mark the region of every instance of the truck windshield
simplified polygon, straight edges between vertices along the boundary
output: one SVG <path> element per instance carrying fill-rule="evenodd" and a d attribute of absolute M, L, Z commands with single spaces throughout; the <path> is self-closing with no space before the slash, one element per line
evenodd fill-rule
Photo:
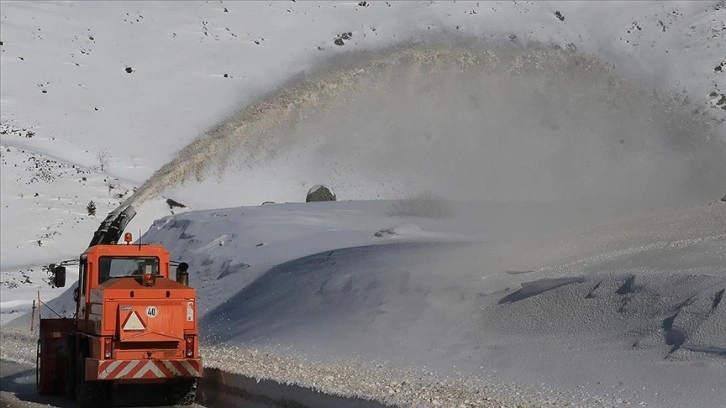
<path fill-rule="evenodd" d="M 99 260 L 99 284 L 111 278 L 142 276 L 146 272 L 150 272 L 157 276 L 159 275 L 159 259 L 156 257 L 116 257 L 102 256 Z"/>

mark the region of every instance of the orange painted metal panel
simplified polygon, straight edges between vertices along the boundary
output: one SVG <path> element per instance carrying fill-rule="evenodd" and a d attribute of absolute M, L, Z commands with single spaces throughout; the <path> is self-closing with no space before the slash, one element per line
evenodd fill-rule
<path fill-rule="evenodd" d="M 184 337 L 184 320 L 186 303 L 178 299 L 158 299 L 154 300 L 129 300 L 119 301 L 118 316 L 117 320 L 119 324 L 118 328 L 119 338 L 122 342 L 130 341 L 139 342 L 182 341 Z"/>

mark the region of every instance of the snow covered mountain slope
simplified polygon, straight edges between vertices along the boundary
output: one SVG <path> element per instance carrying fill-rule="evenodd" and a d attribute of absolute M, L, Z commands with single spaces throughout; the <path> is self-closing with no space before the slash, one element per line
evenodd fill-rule
<path fill-rule="evenodd" d="M 240 137 L 250 138 L 232 114 L 271 92 L 282 83 L 314 72 L 319 80 L 329 58 L 440 34 L 453 38 L 480 39 L 475 48 L 488 44 L 524 44 L 534 41 L 598 55 L 621 76 L 634 82 L 646 92 L 653 88 L 666 95 L 673 94 L 691 110 L 700 110 L 724 118 L 723 109 L 708 106 L 723 93 L 720 48 L 724 38 L 724 8 L 718 3 L 551 3 L 539 2 L 493 3 L 367 2 L 363 7 L 354 2 L 332 3 L 257 3 L 228 5 L 223 2 L 173 3 L 114 3 L 72 2 L 50 3 L 3 2 L 2 91 L 2 120 L 37 133 L 33 138 L 3 138 L 3 143 L 86 167 L 99 167 L 99 155 L 106 157 L 105 173 L 139 184 L 191 141 L 215 124 L 224 123 Z M 348 163 L 357 156 L 337 154 L 324 166 L 307 150 L 322 142 L 326 156 L 337 151 L 334 137 L 350 133 L 355 119 L 343 110 L 347 122 L 333 128 L 326 117 L 312 116 L 329 130 L 319 137 L 277 129 L 268 132 L 266 137 L 242 145 L 270 145 L 272 159 L 264 155 L 238 164 L 240 175 L 223 174 L 226 184 L 213 191 L 219 202 L 229 196 L 231 204 L 259 204 L 260 200 L 289 201 L 299 199 L 300 185 L 308 186 L 321 181 L 333 182 L 344 197 L 356 198 L 389 197 L 409 185 L 420 190 L 420 180 L 390 180 L 389 173 L 376 172 L 364 153 L 364 163 Z M 432 108 L 423 103 L 416 112 L 390 110 L 400 122 L 385 117 L 380 128 L 350 136 L 358 141 L 374 131 L 384 139 L 391 132 L 402 134 L 397 146 L 436 144 L 439 129 L 407 129 L 401 125 L 430 116 Z M 558 96 L 558 80 L 548 88 L 531 81 L 503 92 L 489 82 L 474 83 L 474 102 L 496 91 L 501 97 L 525 92 L 523 97 L 504 100 L 499 106 L 512 108 L 512 118 L 543 104 L 537 98 Z M 361 118 L 384 114 L 371 109 L 362 95 L 332 92 L 332 106 L 349 107 Z M 451 95 L 469 83 L 465 77 L 454 77 L 450 91 L 431 101 L 435 106 L 462 105 Z M 539 127 L 561 128 L 571 135 L 583 130 L 568 121 L 547 119 L 552 113 L 542 112 Z M 213 188 L 218 183 L 211 182 L 182 191 L 199 207 L 209 206 L 190 192 Z M 621 134 L 613 139 L 631 150 L 646 142 L 637 138 L 633 141 Z M 252 128 L 281 119 L 268 111 L 255 118 Z M 386 92 L 369 94 L 382 109 L 388 106 Z M 575 86 L 573 105 L 583 105 L 582 88 Z M 304 143 L 282 142 L 283 150 L 273 142 L 284 135 Z M 222 194 L 232 184 L 246 191 L 240 195 Z M 481 126 L 501 112 L 495 110 L 471 126 Z M 412 76 L 411 86 L 430 88 L 431 84 Z M 220 173 L 228 164 L 216 163 L 207 173 Z M 500 120 L 488 128 L 497 130 L 510 124 Z M 467 111 L 483 112 L 469 107 L 458 120 L 471 120 Z M 400 105 L 422 95 L 409 92 Z M 299 101 L 307 110 L 319 108 L 307 101 Z M 638 97 L 615 92 L 619 99 Z M 529 125 L 515 130 L 532 133 Z M 306 114 L 305 109 L 293 109 L 293 114 Z M 449 115 L 445 108 L 434 119 Z M 196 169 L 195 176 L 204 177 L 203 169 Z M 400 76 L 385 77 L 382 85 Z M 484 99 L 478 108 L 491 108 Z M 704 133 L 699 129 L 688 129 L 689 133 Z M 247 191 L 260 191 L 255 198 Z"/>
<path fill-rule="evenodd" d="M 563 393 L 577 405 L 613 405 L 642 402 L 658 406 L 720 406 L 723 383 L 723 314 L 724 206 L 703 206 L 726 193 L 726 100 L 725 91 L 726 6 L 721 2 L 9 2 L 0 2 L 0 134 L 2 322 L 27 310 L 38 288 L 46 299 L 63 291 L 47 288 L 40 265 L 78 256 L 105 213 L 124 201 L 136 204 L 140 213 L 129 231 L 169 246 L 176 258 L 190 260 L 197 274 L 210 344 L 252 345 L 292 360 L 276 373 L 250 348 L 239 351 L 252 374 L 314 384 L 343 392 L 366 391 L 386 400 L 416 406 L 436 405 L 433 399 L 406 399 L 400 380 L 389 390 L 363 378 L 342 384 L 322 370 L 295 368 L 303 357 L 346 373 L 367 369 L 360 361 L 383 360 L 405 372 L 370 371 L 381 378 L 405 377 L 409 388 L 424 369 L 442 399 L 444 375 L 457 384 L 440 405 L 477 404 L 482 390 L 541 404 L 536 393 Z M 257 205 L 265 201 L 300 202 L 311 185 L 332 184 L 341 200 L 398 199 L 428 191 L 454 202 L 444 218 L 412 217 L 401 201 L 354 201 L 329 204 L 220 208 Z M 210 362 L 222 365 L 228 355 L 209 349 Z M 53 309 L 69 311 L 67 294 L 58 298 Z M 678 392 L 686 377 L 693 393 Z M 167 196 L 188 207 L 168 206 Z M 96 204 L 97 216 L 88 213 L 88 202 Z"/>

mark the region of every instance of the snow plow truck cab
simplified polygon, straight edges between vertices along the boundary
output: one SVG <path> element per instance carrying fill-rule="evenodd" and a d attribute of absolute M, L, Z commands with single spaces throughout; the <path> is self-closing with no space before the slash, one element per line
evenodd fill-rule
<path fill-rule="evenodd" d="M 171 277 L 169 252 L 160 245 L 131 244 L 132 237 L 127 232 L 124 244 L 116 244 L 118 237 L 135 213 L 132 206 L 123 211 L 111 213 L 100 227 L 90 245 L 78 260 L 79 276 L 78 287 L 74 290 L 75 318 L 40 319 L 36 380 L 39 394 L 62 394 L 75 399 L 83 407 L 97 407 L 110 403 L 115 384 L 155 384 L 166 397 L 166 402 L 173 405 L 186 405 L 194 402 L 197 382 L 202 372 L 202 361 L 199 350 L 195 289 L 188 286 L 188 264 L 178 263 L 175 279 Z M 65 287 L 65 267 L 51 264 L 48 268 L 52 271 L 55 287 Z"/>

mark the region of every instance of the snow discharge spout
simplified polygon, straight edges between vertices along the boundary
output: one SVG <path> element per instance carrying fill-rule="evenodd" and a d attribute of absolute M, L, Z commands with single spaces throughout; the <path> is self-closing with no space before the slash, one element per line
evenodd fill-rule
<path fill-rule="evenodd" d="M 388 49 L 338 55 L 327 60 L 316 71 L 302 74 L 260 100 L 243 108 L 187 146 L 143 184 L 125 204 L 138 204 L 180 184 L 199 182 L 212 175 L 222 179 L 237 178 L 236 188 L 244 195 L 249 186 L 248 172 L 264 164 L 277 169 L 294 166 L 294 170 L 273 179 L 278 190 L 315 181 L 332 183 L 341 196 L 354 199 L 391 198 L 427 190 L 451 199 L 467 200 L 577 202 L 607 199 L 637 205 L 682 201 L 692 203 L 715 197 L 726 188 L 726 150 L 716 122 L 704 110 L 683 99 L 685 95 L 659 94 L 617 76 L 611 67 L 595 57 L 554 46 L 488 46 L 472 41 L 432 42 L 399 45 Z"/>

